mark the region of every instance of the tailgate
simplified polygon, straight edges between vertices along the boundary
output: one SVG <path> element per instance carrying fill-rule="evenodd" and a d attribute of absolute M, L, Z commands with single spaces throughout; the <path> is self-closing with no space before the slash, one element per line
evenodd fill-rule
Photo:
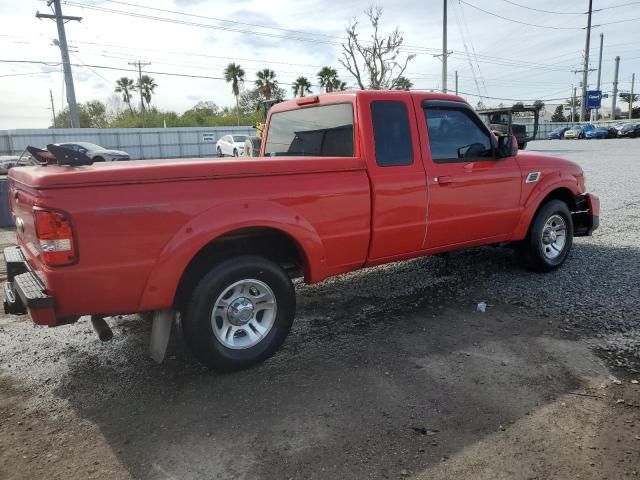
<path fill-rule="evenodd" d="M 39 192 L 14 181 L 10 179 L 9 190 L 9 206 L 14 218 L 14 223 L 16 227 L 16 235 L 19 245 L 21 245 L 28 260 L 32 265 L 39 262 L 40 247 L 36 234 L 33 207 L 38 204 L 40 197 Z"/>

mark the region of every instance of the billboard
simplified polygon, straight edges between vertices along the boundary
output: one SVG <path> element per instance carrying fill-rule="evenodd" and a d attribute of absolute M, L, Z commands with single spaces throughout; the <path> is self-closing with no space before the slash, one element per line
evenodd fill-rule
<path fill-rule="evenodd" d="M 586 98 L 585 107 L 587 110 L 596 109 L 600 109 L 601 107 L 602 92 L 599 90 L 590 90 L 586 92 Z"/>

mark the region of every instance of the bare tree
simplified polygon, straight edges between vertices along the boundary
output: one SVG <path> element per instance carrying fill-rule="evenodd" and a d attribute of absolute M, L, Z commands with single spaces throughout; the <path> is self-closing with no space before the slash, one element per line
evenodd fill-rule
<path fill-rule="evenodd" d="M 347 43 L 342 45 L 343 50 L 340 62 L 355 78 L 360 89 L 395 89 L 399 78 L 402 78 L 409 62 L 415 58 L 415 54 L 410 54 L 401 60 L 401 47 L 404 40 L 403 33 L 396 28 L 390 35 L 382 35 L 379 31 L 379 24 L 383 11 L 382 7 L 369 7 L 365 12 L 373 29 L 373 34 L 370 41 L 361 40 L 357 31 L 358 21 L 354 20 L 347 30 Z"/>

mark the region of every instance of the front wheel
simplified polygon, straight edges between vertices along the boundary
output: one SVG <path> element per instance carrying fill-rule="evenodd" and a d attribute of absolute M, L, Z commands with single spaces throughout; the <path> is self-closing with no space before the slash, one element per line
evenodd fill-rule
<path fill-rule="evenodd" d="M 573 238 L 573 225 L 570 211 L 566 203 L 559 200 L 551 200 L 542 206 L 535 216 L 530 227 L 528 234 L 519 247 L 520 264 L 529 269 L 540 272 L 547 272 L 557 268 L 564 263 L 571 249 Z"/>
<path fill-rule="evenodd" d="M 235 370 L 251 366 L 272 356 L 283 343 L 290 330 L 294 318 L 296 305 L 294 288 L 286 272 L 271 260 L 255 256 L 240 256 L 219 263 L 198 283 L 186 308 L 182 323 L 185 339 L 194 356 L 207 367 L 222 371 Z"/>
<path fill-rule="evenodd" d="M 219 157 L 223 157 L 223 155 L 222 151 L 220 147 L 217 147 L 217 156 Z"/>

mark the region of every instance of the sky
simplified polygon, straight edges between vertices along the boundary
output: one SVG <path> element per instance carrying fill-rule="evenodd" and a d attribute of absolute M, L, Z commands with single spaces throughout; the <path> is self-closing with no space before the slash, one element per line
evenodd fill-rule
<path fill-rule="evenodd" d="M 355 18 L 364 38 L 370 35 L 364 10 L 372 3 L 383 8 L 380 30 L 383 34 L 397 27 L 404 33 L 404 54 L 416 53 L 405 74 L 419 90 L 441 90 L 441 61 L 435 55 L 442 52 L 443 0 L 323 0 L 121 0 L 62 0 L 63 14 L 82 17 L 82 22 L 70 21 L 65 26 L 78 102 L 98 99 L 115 107 L 115 81 L 122 76 L 136 77 L 132 61 L 150 62 L 144 69 L 159 84 L 152 102 L 160 109 L 181 112 L 201 101 L 212 101 L 221 106 L 235 104 L 230 85 L 222 79 L 224 67 L 231 62 L 239 63 L 246 72 L 245 88 L 252 88 L 256 70 L 273 68 L 281 85 L 291 94 L 291 83 L 302 74 L 311 80 L 314 92 L 319 92 L 316 75 L 322 66 L 333 66 L 350 87 L 356 82 L 338 62 L 346 28 Z M 553 0 L 448 0 L 448 89 L 455 90 L 455 71 L 459 72 L 459 93 L 473 104 L 495 105 L 540 99 L 549 104 L 561 103 L 581 81 L 583 68 L 588 1 L 559 2 Z M 53 42 L 57 37 L 55 21 L 35 18 L 35 12 L 52 13 L 45 0 L 0 0 L 0 129 L 45 128 L 51 124 L 51 91 L 56 112 L 66 105 L 59 49 Z M 602 91 L 612 91 L 615 56 L 620 56 L 619 91 L 630 91 L 632 73 L 640 74 L 640 1 L 620 0 L 594 0 L 589 69 L 597 69 L 600 33 L 604 33 Z M 590 71 L 588 85 L 595 88 L 598 75 Z M 634 91 L 640 91 L 639 77 Z"/>

